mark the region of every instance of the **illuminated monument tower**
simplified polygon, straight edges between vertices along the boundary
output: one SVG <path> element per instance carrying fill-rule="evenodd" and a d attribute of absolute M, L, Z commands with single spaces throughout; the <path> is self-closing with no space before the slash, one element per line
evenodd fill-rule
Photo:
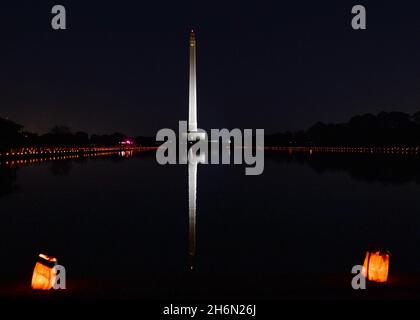
<path fill-rule="evenodd" d="M 196 222 L 197 200 L 197 179 L 198 163 L 206 163 L 206 159 L 205 154 L 201 154 L 197 155 L 191 148 L 188 151 L 188 192 L 189 204 L 188 208 L 189 222 L 188 243 L 189 267 L 190 271 L 194 269 L 194 259 L 196 255 Z M 206 134 L 203 132 L 199 132 L 197 124 L 197 97 L 196 74 L 196 40 L 194 31 L 192 29 L 190 33 L 189 46 L 190 59 L 189 70 L 189 107 L 188 130 L 188 141 L 193 142 L 198 139 L 202 140 L 206 139 Z"/>
<path fill-rule="evenodd" d="M 189 70 L 189 109 L 188 130 L 191 134 L 197 132 L 197 98 L 196 75 L 196 41 L 195 34 L 192 29 L 190 33 L 189 48 L 190 57 Z"/>
<path fill-rule="evenodd" d="M 196 72 L 196 39 L 194 30 L 191 30 L 189 40 L 189 102 L 189 106 L 188 129 L 188 141 L 196 141 L 197 138 L 204 139 L 206 138 L 204 133 L 198 132 L 197 121 L 197 95 Z"/>

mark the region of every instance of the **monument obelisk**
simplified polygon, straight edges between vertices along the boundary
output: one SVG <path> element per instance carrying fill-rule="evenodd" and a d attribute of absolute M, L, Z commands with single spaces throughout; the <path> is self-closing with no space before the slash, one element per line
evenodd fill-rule
<path fill-rule="evenodd" d="M 188 131 L 190 133 L 197 133 L 197 96 L 196 73 L 196 39 L 194 30 L 191 30 L 190 34 L 189 43 L 189 108 Z"/>
<path fill-rule="evenodd" d="M 194 30 L 191 30 L 189 40 L 189 102 L 189 106 L 188 129 L 188 141 L 191 142 L 198 140 L 206 140 L 206 134 L 198 129 L 197 120 L 197 95 L 196 72 L 196 36 Z"/>

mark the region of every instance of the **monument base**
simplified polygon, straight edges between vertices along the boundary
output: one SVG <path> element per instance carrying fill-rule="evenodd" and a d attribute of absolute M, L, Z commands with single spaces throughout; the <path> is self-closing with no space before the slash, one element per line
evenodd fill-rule
<path fill-rule="evenodd" d="M 187 138 L 188 142 L 194 142 L 198 140 L 207 140 L 207 136 L 205 132 L 188 132 L 188 134 Z"/>

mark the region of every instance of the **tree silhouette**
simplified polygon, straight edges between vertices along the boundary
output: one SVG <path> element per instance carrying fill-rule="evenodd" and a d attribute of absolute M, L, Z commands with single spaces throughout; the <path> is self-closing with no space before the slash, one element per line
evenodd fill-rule
<path fill-rule="evenodd" d="M 416 112 L 412 116 L 406 113 L 400 112 L 382 112 L 376 115 L 369 113 L 352 117 L 347 123 L 327 124 L 318 122 L 305 131 L 301 131 L 293 133 L 278 133 L 267 136 L 266 141 L 267 145 L 275 145 L 288 146 L 292 145 L 301 146 L 383 146 L 420 146 L 420 112 Z"/>
<path fill-rule="evenodd" d="M 16 146 L 23 143 L 23 139 L 22 132 L 23 126 L 7 119 L 1 118 L 0 119 L 0 149 Z"/>

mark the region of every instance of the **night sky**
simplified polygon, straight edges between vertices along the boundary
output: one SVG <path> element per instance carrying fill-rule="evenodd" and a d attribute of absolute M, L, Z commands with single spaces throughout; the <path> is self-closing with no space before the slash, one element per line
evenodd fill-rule
<path fill-rule="evenodd" d="M 110 133 L 118 131 L 131 135 L 152 135 L 164 127 L 176 128 L 179 120 L 186 120 L 188 109 L 188 32 L 193 27 L 197 32 L 198 122 L 200 128 L 264 128 L 267 133 L 288 130 L 305 129 L 316 121 L 333 122 L 345 121 L 355 114 L 395 110 L 412 113 L 420 110 L 420 5 L 406 1 L 387 3 L 383 1 L 255 1 L 251 2 L 181 1 L 160 2 L 156 1 L 44 1 L 1 1 L 0 9 L 0 115 L 25 125 L 26 130 L 42 133 L 56 125 L 67 125 L 74 131 L 82 130 L 91 133 Z M 366 5 L 367 12 L 367 31 L 354 31 L 351 27 L 351 7 L 358 4 Z M 51 9 L 54 4 L 63 4 L 67 10 L 67 31 L 54 31 L 51 27 Z"/>

